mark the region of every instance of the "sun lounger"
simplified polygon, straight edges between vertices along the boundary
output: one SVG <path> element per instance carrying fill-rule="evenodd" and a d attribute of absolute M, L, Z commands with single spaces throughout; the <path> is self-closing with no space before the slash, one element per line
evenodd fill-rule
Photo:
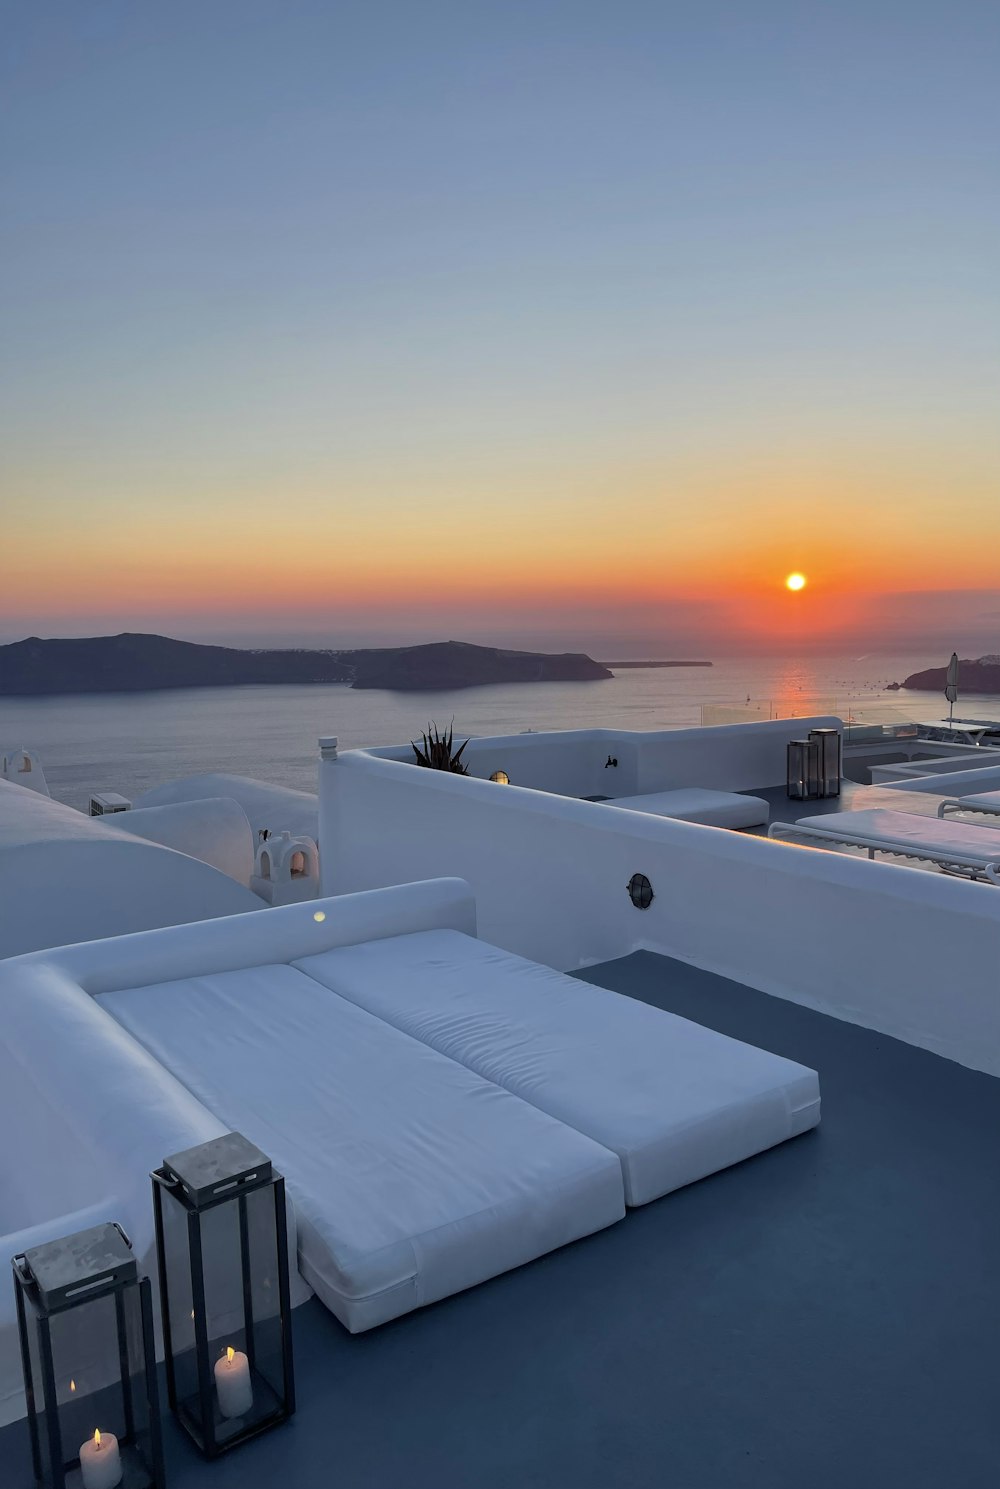
<path fill-rule="evenodd" d="M 628 1205 L 638 1206 L 779 1143 L 817 1124 L 820 1110 L 818 1077 L 812 1070 L 645 1003 L 581 981 L 457 932 L 429 931 L 341 948 L 296 962 L 300 970 L 414 1038 L 614 1151 L 621 1161 Z"/>
<path fill-rule="evenodd" d="M 605 805 L 706 825 L 735 829 L 740 829 L 767 824 L 770 805 L 762 798 L 746 794 L 699 788 L 688 788 L 610 799 Z"/>
<path fill-rule="evenodd" d="M 796 823 L 773 823 L 768 834 L 771 838 L 798 839 L 819 844 L 854 846 L 867 849 L 870 859 L 879 853 L 912 858 L 936 863 L 944 870 L 1000 885 L 1000 839 L 994 829 L 892 810 L 868 809 L 803 818 Z"/>
<path fill-rule="evenodd" d="M 942 819 L 953 813 L 968 812 L 992 816 L 1000 816 L 1000 791 L 957 798 L 948 798 L 940 803 L 938 809 L 938 817 Z M 993 824 L 981 824 L 984 826 Z"/>

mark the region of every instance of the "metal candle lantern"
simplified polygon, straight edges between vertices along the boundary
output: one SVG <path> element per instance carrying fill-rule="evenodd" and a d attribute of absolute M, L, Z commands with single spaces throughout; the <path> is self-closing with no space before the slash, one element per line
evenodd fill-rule
<path fill-rule="evenodd" d="M 261 1151 L 238 1133 L 229 1134 L 169 1158 L 152 1174 L 166 1371 L 170 1406 L 203 1453 L 210 1459 L 292 1416 L 294 1397 L 284 1181 Z"/>
<path fill-rule="evenodd" d="M 819 748 L 819 787 L 821 797 L 838 797 L 841 792 L 842 764 L 842 736 L 840 730 L 832 727 L 825 727 L 811 730 L 808 737 L 810 742 L 815 742 Z"/>
<path fill-rule="evenodd" d="M 117 1224 L 106 1224 L 30 1249 L 12 1259 L 30 1438 L 36 1483 L 47 1489 L 162 1489 L 164 1481 L 149 1280 L 141 1276 L 127 1236 Z"/>
<path fill-rule="evenodd" d="M 790 799 L 812 799 L 820 796 L 820 779 L 819 772 L 820 746 L 816 740 L 790 740 L 787 747 L 787 794 Z"/>

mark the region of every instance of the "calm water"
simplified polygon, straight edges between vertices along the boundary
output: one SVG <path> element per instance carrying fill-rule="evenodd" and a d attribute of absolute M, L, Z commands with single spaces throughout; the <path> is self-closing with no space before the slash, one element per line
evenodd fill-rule
<path fill-rule="evenodd" d="M 555 728 L 601 727 L 649 729 L 699 724 L 702 704 L 774 699 L 790 703 L 816 696 L 823 711 L 837 700 L 841 713 L 850 704 L 863 710 L 882 699 L 902 717 L 940 718 L 948 708 L 939 694 L 884 693 L 885 684 L 929 664 L 927 657 L 874 657 L 718 662 L 711 669 L 649 669 L 620 672 L 612 681 L 494 686 L 449 693 L 413 694 L 352 690 L 338 686 L 202 689 L 131 695 L 0 700 L 0 747 L 33 746 L 40 754 L 53 796 L 84 809 L 92 790 L 117 790 L 130 797 L 166 780 L 206 771 L 228 771 L 315 792 L 317 781 L 317 738 L 322 734 L 337 734 L 343 748 L 399 742 L 415 736 L 430 719 L 446 724 L 454 715 L 456 732 L 483 735 Z M 1000 718 L 1000 699 L 962 699 L 955 712 L 966 717 Z"/>

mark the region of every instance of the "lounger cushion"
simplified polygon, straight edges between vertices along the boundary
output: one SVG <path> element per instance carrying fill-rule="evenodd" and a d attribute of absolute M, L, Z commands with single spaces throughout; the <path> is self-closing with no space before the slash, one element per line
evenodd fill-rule
<path fill-rule="evenodd" d="M 959 811 L 978 812 L 1000 815 L 1000 791 L 994 791 L 959 797 L 947 797 L 947 804 Z M 984 822 L 974 825 L 993 825 L 990 823 Z"/>
<path fill-rule="evenodd" d="M 873 808 L 798 819 L 794 826 L 821 830 L 828 833 L 833 841 L 847 843 L 942 861 L 952 852 L 960 859 L 985 866 L 1000 862 L 1000 838 L 995 828 L 902 811 Z"/>
<path fill-rule="evenodd" d="M 101 1003 L 220 1119 L 258 1144 L 284 1173 L 298 1222 L 300 1270 L 321 1298 L 352 1332 L 360 1331 L 494 1276 L 618 1220 L 625 1211 L 620 1165 L 609 1151 L 290 968 L 275 964 L 102 995 Z"/>
<path fill-rule="evenodd" d="M 750 795 L 697 788 L 675 790 L 611 799 L 606 805 L 713 826 L 738 829 L 766 824 L 769 816 L 769 803 L 762 798 Z"/>
<path fill-rule="evenodd" d="M 815 1072 L 644 1003 L 577 980 L 457 932 L 429 931 L 342 948 L 304 959 L 295 965 L 338 993 L 614 1151 L 621 1160 L 627 1203 L 637 1206 L 809 1129 L 819 1120 L 819 1085 Z"/>

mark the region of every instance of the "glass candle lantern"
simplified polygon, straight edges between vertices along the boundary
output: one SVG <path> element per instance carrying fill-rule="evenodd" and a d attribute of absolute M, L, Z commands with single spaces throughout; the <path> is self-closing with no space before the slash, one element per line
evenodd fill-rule
<path fill-rule="evenodd" d="M 819 783 L 820 795 L 825 798 L 838 797 L 841 792 L 842 766 L 842 738 L 840 730 L 832 727 L 812 729 L 808 737 L 810 742 L 815 742 L 819 748 Z"/>
<path fill-rule="evenodd" d="M 231 1133 L 169 1158 L 152 1174 L 166 1371 L 170 1408 L 204 1454 L 210 1459 L 292 1416 L 294 1404 L 286 1213 L 284 1182 L 263 1153 L 239 1133 Z"/>
<path fill-rule="evenodd" d="M 51 1489 L 162 1489 L 164 1478 L 157 1389 L 150 1283 L 140 1274 L 126 1234 L 117 1224 L 105 1224 L 28 1250 L 12 1259 L 29 1428 L 36 1484 Z"/>
<path fill-rule="evenodd" d="M 820 747 L 817 741 L 806 739 L 789 741 L 787 748 L 787 794 L 790 799 L 812 799 L 820 796 L 820 782 L 819 771 Z"/>

